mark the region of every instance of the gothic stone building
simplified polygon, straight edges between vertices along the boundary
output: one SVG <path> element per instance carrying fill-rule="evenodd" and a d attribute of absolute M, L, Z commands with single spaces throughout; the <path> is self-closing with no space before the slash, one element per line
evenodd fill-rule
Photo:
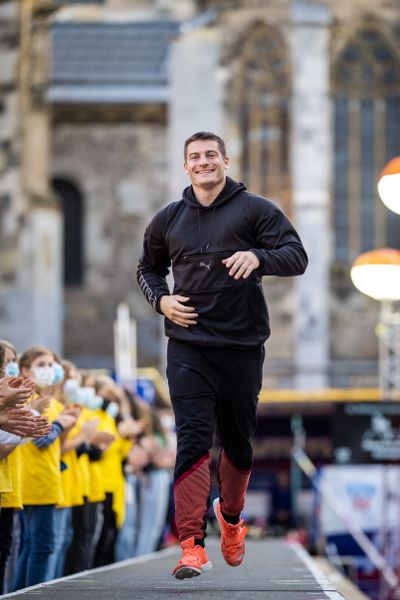
<path fill-rule="evenodd" d="M 198 129 L 217 131 L 226 141 L 231 160 L 230 175 L 246 183 L 250 190 L 273 199 L 288 213 L 301 234 L 311 261 L 305 277 L 290 279 L 265 278 L 265 292 L 270 309 L 273 335 L 267 345 L 266 383 L 278 387 L 314 388 L 368 386 L 377 383 L 377 342 L 374 331 L 379 306 L 354 290 L 349 277 L 350 264 L 359 253 L 377 247 L 400 247 L 400 221 L 376 197 L 376 176 L 387 160 L 400 152 L 400 14 L 397 0 L 152 0 L 107 0 L 103 2 L 39 2 L 22 0 L 21 5 L 30 7 L 30 25 L 15 13 L 17 2 L 6 2 L 10 10 L 2 15 L 0 42 L 19 67 L 18 83 L 13 82 L 12 63 L 1 83 L 2 114 L 1 143 L 2 190 L 0 204 L 2 288 L 0 302 L 1 330 L 20 347 L 36 342 L 48 343 L 82 366 L 112 366 L 113 357 L 113 322 L 119 301 L 127 301 L 138 324 L 139 365 L 160 364 L 164 358 L 160 319 L 144 301 L 134 280 L 145 225 L 158 208 L 178 198 L 187 181 L 182 168 L 182 140 Z M 15 114 L 16 95 L 25 100 L 19 104 L 21 127 Z M 7 39 L 4 22 L 16 30 Z"/>

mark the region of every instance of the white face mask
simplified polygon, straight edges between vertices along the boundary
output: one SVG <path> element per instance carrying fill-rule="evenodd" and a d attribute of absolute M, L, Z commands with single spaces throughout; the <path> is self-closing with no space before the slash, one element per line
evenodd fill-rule
<path fill-rule="evenodd" d="M 56 362 L 53 365 L 53 384 L 57 384 L 61 382 L 64 379 L 65 373 L 64 369 L 61 364 L 60 364 Z"/>
<path fill-rule="evenodd" d="M 89 399 L 86 405 L 87 408 L 94 410 L 100 409 L 103 403 L 103 398 L 97 395 L 94 395 L 93 397 Z"/>
<path fill-rule="evenodd" d="M 79 403 L 85 406 L 88 404 L 95 395 L 95 390 L 93 387 L 83 386 L 85 387 L 80 387 L 78 391 Z"/>
<path fill-rule="evenodd" d="M 165 414 L 160 416 L 162 426 L 167 432 L 169 431 L 173 431 L 175 428 L 175 420 L 173 416 L 171 415 Z"/>
<path fill-rule="evenodd" d="M 63 387 L 63 391 L 67 401 L 74 403 L 77 401 L 77 392 L 80 386 L 78 380 L 74 379 L 67 379 L 64 383 Z"/>
<path fill-rule="evenodd" d="M 39 387 L 43 388 L 51 386 L 53 384 L 54 372 L 53 367 L 35 367 L 33 370 L 33 378 L 35 382 Z"/>
<path fill-rule="evenodd" d="M 112 402 L 107 406 L 106 411 L 114 420 L 118 415 L 119 413 L 119 407 L 118 403 L 114 402 Z"/>

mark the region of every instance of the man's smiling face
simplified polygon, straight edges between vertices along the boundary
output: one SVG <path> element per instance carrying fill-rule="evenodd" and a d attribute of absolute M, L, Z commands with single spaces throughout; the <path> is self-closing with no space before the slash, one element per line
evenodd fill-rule
<path fill-rule="evenodd" d="M 210 189 L 222 183 L 225 179 L 225 171 L 229 163 L 228 157 L 223 157 L 217 141 L 213 140 L 198 140 L 190 143 L 187 148 L 186 153 L 186 161 L 184 165 L 185 170 L 190 179 L 193 186 Z"/>

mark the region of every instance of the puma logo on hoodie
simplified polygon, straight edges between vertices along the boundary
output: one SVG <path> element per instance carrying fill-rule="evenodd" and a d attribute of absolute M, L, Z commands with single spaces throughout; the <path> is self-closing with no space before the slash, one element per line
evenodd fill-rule
<path fill-rule="evenodd" d="M 205 267 L 209 272 L 211 269 L 212 261 L 210 261 L 207 265 L 206 263 L 202 261 L 199 265 L 201 267 Z"/>

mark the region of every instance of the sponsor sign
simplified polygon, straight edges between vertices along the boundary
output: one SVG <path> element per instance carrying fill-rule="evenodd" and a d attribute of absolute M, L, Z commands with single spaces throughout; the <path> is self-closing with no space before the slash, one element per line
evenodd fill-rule
<path fill-rule="evenodd" d="M 400 467 L 394 466 L 388 467 L 381 465 L 350 465 L 346 466 L 330 465 L 321 469 L 319 483 L 321 487 L 321 491 L 328 490 L 338 507 L 339 513 L 346 516 L 341 519 L 328 503 L 321 497 L 320 513 L 322 533 L 326 535 L 344 534 L 349 531 L 349 524 L 359 527 L 363 532 L 373 532 L 381 529 L 390 530 L 399 528 L 400 474 Z"/>
<path fill-rule="evenodd" d="M 352 403 L 336 405 L 333 429 L 334 453 L 336 464 L 383 463 L 400 463 L 400 402 L 380 402 L 378 403 Z"/>

